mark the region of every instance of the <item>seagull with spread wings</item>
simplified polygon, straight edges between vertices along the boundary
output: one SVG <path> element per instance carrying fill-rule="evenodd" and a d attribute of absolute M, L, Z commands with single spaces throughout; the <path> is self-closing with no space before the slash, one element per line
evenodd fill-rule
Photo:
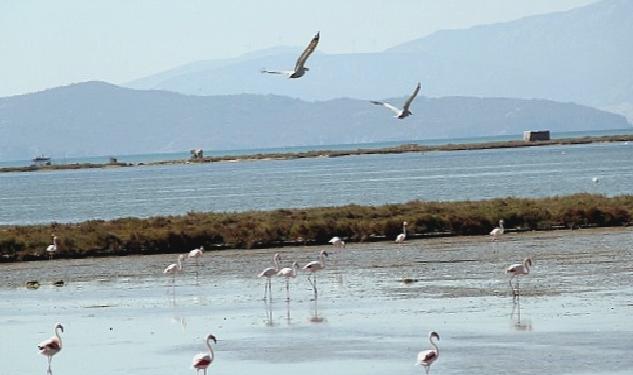
<path fill-rule="evenodd" d="M 421 84 L 418 82 L 417 86 L 412 94 L 405 102 L 402 110 L 394 106 L 387 102 L 375 101 L 371 101 L 372 104 L 384 106 L 392 111 L 397 115 L 395 117 L 399 119 L 403 119 L 408 116 L 412 115 L 413 113 L 409 111 L 410 106 L 412 102 L 419 92 L 421 88 Z"/>
<path fill-rule="evenodd" d="M 302 77 L 309 68 L 304 66 L 307 60 L 315 50 L 319 41 L 320 35 L 318 31 L 301 55 L 297 60 L 294 70 L 290 71 L 277 71 L 261 70 L 262 73 L 277 74 L 287 74 L 289 78 L 298 78 Z"/>

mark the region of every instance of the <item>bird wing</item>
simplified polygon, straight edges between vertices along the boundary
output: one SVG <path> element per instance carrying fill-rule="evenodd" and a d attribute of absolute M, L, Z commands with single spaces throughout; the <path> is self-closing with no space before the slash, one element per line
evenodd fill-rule
<path fill-rule="evenodd" d="M 259 277 L 266 277 L 271 276 L 277 273 L 277 270 L 269 267 L 269 268 L 264 269 L 258 276 Z"/>
<path fill-rule="evenodd" d="M 305 63 L 312 53 L 313 53 L 317 46 L 319 41 L 320 36 L 320 32 L 317 32 L 317 33 L 312 39 L 301 55 L 299 57 L 296 62 L 295 69 L 295 71 L 298 71 L 303 68 Z"/>
<path fill-rule="evenodd" d="M 512 264 L 514 265 L 510 265 L 506 270 L 506 273 L 516 273 L 522 265 L 520 264 Z"/>
<path fill-rule="evenodd" d="M 419 81 L 414 91 L 410 97 L 405 101 L 403 108 L 403 112 L 408 112 L 411 104 L 414 99 L 418 94 L 421 88 L 421 84 Z"/>
<path fill-rule="evenodd" d="M 286 74 L 288 75 L 294 73 L 294 71 L 272 71 L 263 69 L 259 72 L 263 73 L 274 74 Z"/>
<path fill-rule="evenodd" d="M 321 266 L 319 261 L 311 261 L 311 262 L 307 264 L 302 268 L 306 269 L 310 269 L 317 265 Z"/>
<path fill-rule="evenodd" d="M 38 349 L 41 350 L 45 349 L 60 350 L 61 347 L 59 341 L 56 337 L 52 337 L 39 343 L 38 345 Z"/>
<path fill-rule="evenodd" d="M 340 239 L 338 236 L 334 236 L 336 237 L 331 237 L 333 238 L 328 241 L 328 242 L 333 243 L 341 240 Z"/>
<path fill-rule="evenodd" d="M 194 356 L 192 365 L 193 365 L 195 369 L 195 366 L 207 366 L 211 363 L 211 359 L 209 354 L 205 353 L 200 353 L 195 356 Z"/>
<path fill-rule="evenodd" d="M 370 102 L 376 105 L 380 105 L 385 107 L 397 114 L 400 114 L 401 110 L 387 102 L 373 101 Z"/>
<path fill-rule="evenodd" d="M 428 363 L 433 361 L 437 358 L 437 354 L 436 351 L 432 350 L 428 350 L 426 351 L 422 351 L 418 353 L 418 355 L 417 359 L 419 364 L 428 364 Z"/>

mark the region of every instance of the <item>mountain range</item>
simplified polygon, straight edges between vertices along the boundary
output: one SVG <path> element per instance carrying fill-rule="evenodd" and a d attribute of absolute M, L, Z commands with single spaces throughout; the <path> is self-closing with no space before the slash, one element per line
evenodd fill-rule
<path fill-rule="evenodd" d="M 472 27 L 467 29 L 438 31 L 428 36 L 402 44 L 378 53 L 348 54 L 329 54 L 317 52 L 308 62 L 311 71 L 299 81 L 259 74 L 260 68 L 291 68 L 303 47 L 288 47 L 259 51 L 234 59 L 201 61 L 129 82 L 126 86 L 142 89 L 159 89 L 194 95 L 219 95 L 249 93 L 282 95 L 309 100 L 324 100 L 342 97 L 373 99 L 405 95 L 421 80 L 424 95 L 540 98 L 589 105 L 623 114 L 633 118 L 633 0 L 605 0 L 567 11 L 527 17 L 510 22 Z M 321 30 L 322 40 L 337 37 Z"/>
<path fill-rule="evenodd" d="M 305 145 L 357 143 L 394 140 L 411 140 L 509 134 L 518 134 L 527 129 L 549 129 L 553 131 L 619 129 L 631 126 L 623 116 L 571 103 L 562 103 L 539 99 L 452 97 L 432 98 L 419 96 L 410 108 L 415 115 L 399 121 L 387 109 L 359 99 L 336 99 L 312 102 L 274 95 L 254 95 L 194 96 L 155 90 L 135 90 L 101 82 L 85 82 L 20 96 L 0 98 L 0 160 L 25 159 L 41 153 L 51 156 L 81 156 L 184 151 L 198 147 L 206 149 L 238 149 Z M 402 103 L 405 97 L 389 99 L 394 103 Z"/>

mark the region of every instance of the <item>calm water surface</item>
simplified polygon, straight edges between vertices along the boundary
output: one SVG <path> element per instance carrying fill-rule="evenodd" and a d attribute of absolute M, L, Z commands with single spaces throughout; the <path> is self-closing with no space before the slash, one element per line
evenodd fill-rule
<path fill-rule="evenodd" d="M 417 351 L 428 349 L 427 333 L 430 329 L 440 332 L 440 357 L 431 370 L 432 374 L 506 374 L 510 368 L 513 374 L 628 374 L 633 365 L 633 358 L 629 355 L 633 344 L 633 289 L 630 282 L 633 271 L 632 230 L 623 229 L 505 235 L 497 244 L 487 239 L 457 238 L 411 241 L 402 246 L 389 243 L 355 244 L 326 260 L 326 269 L 318 275 L 319 297 L 316 303 L 304 273 L 290 282 L 291 301 L 286 303 L 282 280 L 273 280 L 273 304 L 262 302 L 263 282 L 254 275 L 269 264 L 273 252 L 280 251 L 284 266 L 296 260 L 303 264 L 314 259 L 320 247 L 206 253 L 199 268 L 187 263 L 173 290 L 161 271 L 176 255 L 145 256 L 0 264 L 0 373 L 4 375 L 46 374 L 46 359 L 37 353 L 36 344 L 51 335 L 55 321 L 64 322 L 63 349 L 53 360 L 53 375 L 108 374 L 194 374 L 189 367 L 192 356 L 204 348 L 202 340 L 209 332 L 217 335 L 216 358 L 209 374 L 277 374 L 288 371 L 307 375 L 329 373 L 335 375 L 421 374 L 423 370 L 413 365 Z M 521 281 L 522 295 L 519 305 L 513 304 L 503 268 L 529 254 L 535 259 L 531 274 Z M 24 289 L 24 281 L 38 279 L 42 285 L 37 291 Z M 53 287 L 50 282 L 61 279 L 67 282 L 63 288 Z M 402 284 L 401 277 L 417 278 L 417 283 Z"/>
<path fill-rule="evenodd" d="M 615 143 L 577 146 L 559 146 L 498 150 L 435 152 L 420 154 L 378 155 L 275 161 L 156 166 L 131 168 L 0 174 L 0 224 L 17 224 L 80 221 L 90 219 L 106 219 L 118 217 L 181 214 L 191 211 L 237 211 L 297 207 L 331 206 L 349 204 L 378 204 L 404 202 L 416 199 L 429 200 L 481 199 L 510 196 L 533 197 L 589 192 L 611 195 L 630 194 L 633 190 L 633 144 Z M 599 177 L 599 183 L 592 183 L 592 177 Z"/>

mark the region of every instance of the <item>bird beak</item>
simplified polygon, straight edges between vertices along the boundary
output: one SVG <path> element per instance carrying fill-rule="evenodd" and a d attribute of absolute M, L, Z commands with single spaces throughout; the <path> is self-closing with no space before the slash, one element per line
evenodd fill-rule
<path fill-rule="evenodd" d="M 216 338 L 215 336 L 211 335 L 209 335 L 209 339 L 213 340 L 214 343 L 217 343 Z"/>
<path fill-rule="evenodd" d="M 326 252 L 324 252 L 325 257 L 326 256 L 328 256 L 330 255 Z"/>

